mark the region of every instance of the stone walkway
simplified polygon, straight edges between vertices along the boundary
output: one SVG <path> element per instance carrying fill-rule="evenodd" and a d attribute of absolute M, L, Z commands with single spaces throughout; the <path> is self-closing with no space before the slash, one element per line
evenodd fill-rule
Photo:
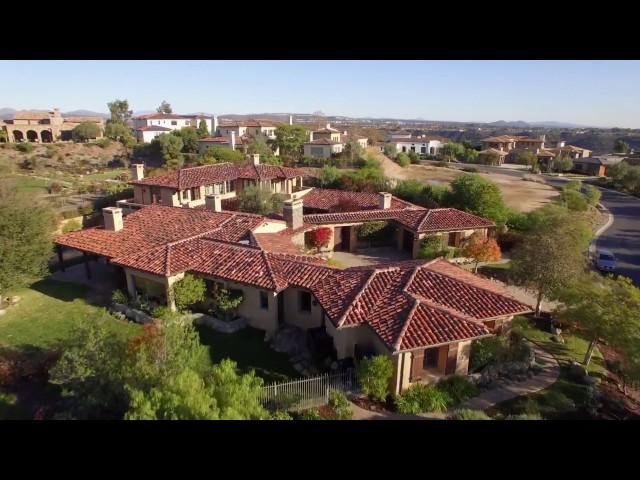
<path fill-rule="evenodd" d="M 532 344 L 536 355 L 536 363 L 542 369 L 540 373 L 529 379 L 519 382 L 500 380 L 498 386 L 486 391 L 451 410 L 465 409 L 480 410 L 485 410 L 505 401 L 521 396 L 531 394 L 547 388 L 557 381 L 559 374 L 559 364 L 553 356 L 535 344 Z M 396 413 L 383 413 L 366 410 L 352 403 L 353 420 L 445 420 L 448 413 L 428 413 L 415 416 Z"/>

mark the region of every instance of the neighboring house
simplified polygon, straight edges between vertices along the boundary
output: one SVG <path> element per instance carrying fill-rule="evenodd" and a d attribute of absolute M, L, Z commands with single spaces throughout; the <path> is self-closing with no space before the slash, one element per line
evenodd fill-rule
<path fill-rule="evenodd" d="M 217 126 L 217 120 L 215 116 L 213 118 L 199 115 L 194 116 L 173 114 L 155 113 L 152 114 L 135 117 L 132 120 L 136 138 L 140 141 L 148 142 L 152 140 L 160 134 L 181 129 L 187 127 L 198 128 L 201 121 L 204 120 L 207 126 L 208 132 L 213 132 Z"/>
<path fill-rule="evenodd" d="M 245 135 L 252 136 L 263 135 L 272 140 L 276 138 L 275 135 L 276 124 L 272 122 L 263 120 L 249 119 L 249 120 L 230 122 L 226 122 L 220 123 L 215 131 L 215 136 L 229 136 L 234 131 L 237 138 Z"/>
<path fill-rule="evenodd" d="M 499 165 L 505 162 L 517 163 L 519 154 L 525 151 L 531 151 L 536 155 L 540 164 L 548 166 L 549 162 L 554 158 L 558 156 L 567 156 L 573 159 L 589 157 L 592 151 L 571 145 L 565 145 L 564 141 L 558 142 L 555 148 L 545 147 L 545 135 L 541 135 L 539 139 L 525 136 L 518 136 L 502 135 L 504 136 L 490 137 L 482 140 L 482 151 L 480 151 L 480 157 L 486 156 L 490 154 L 497 154 L 500 158 Z"/>
<path fill-rule="evenodd" d="M 282 249 L 277 246 L 286 243 L 298 219 L 293 200 L 285 203 L 285 223 L 250 214 L 150 205 L 123 218 L 122 208 L 103 208 L 104 225 L 55 237 L 61 264 L 64 269 L 64 248 L 84 252 L 88 275 L 91 271 L 89 259 L 104 262 L 133 298 L 142 294 L 176 308 L 171 287 L 188 272 L 206 281 L 208 297 L 219 287 L 240 291 L 243 299 L 237 310 L 255 328 L 262 329 L 270 338 L 282 325 L 290 325 L 325 336 L 332 341 L 337 359 L 346 360 L 372 354 L 389 355 L 394 363 L 393 390 L 397 394 L 415 382 L 433 382 L 452 374 L 467 374 L 471 344 L 474 340 L 490 336 L 495 329 L 515 315 L 530 312 L 532 308 L 515 300 L 491 281 L 478 277 L 441 259 L 430 261 L 410 261 L 343 269 L 330 268 L 317 258 L 298 254 L 293 247 Z"/>
<path fill-rule="evenodd" d="M 250 140 L 249 135 L 238 136 L 234 130 L 231 130 L 228 135 L 214 136 L 208 136 L 198 140 L 198 145 L 199 153 L 203 154 L 210 148 L 217 146 L 228 148 L 232 150 L 238 150 L 246 153 Z"/>
<path fill-rule="evenodd" d="M 387 141 L 395 140 L 400 139 L 408 139 L 412 137 L 412 136 L 411 132 L 405 131 L 393 131 L 395 132 L 390 132 L 387 138 Z"/>
<path fill-rule="evenodd" d="M 437 155 L 440 148 L 445 144 L 449 142 L 449 140 L 442 137 L 438 137 L 423 135 L 415 137 L 395 137 L 388 139 L 386 143 L 394 146 L 397 152 L 414 152 L 420 155 Z"/>
<path fill-rule="evenodd" d="M 134 195 L 132 199 L 119 201 L 118 205 L 129 210 L 152 204 L 159 204 L 167 206 L 175 206 L 196 207 L 205 205 L 207 195 L 216 196 L 210 200 L 218 205 L 217 211 L 221 209 L 221 201 L 235 197 L 248 186 L 257 184 L 269 189 L 274 193 L 280 193 L 295 196 L 304 190 L 303 183 L 304 171 L 294 168 L 260 164 L 259 155 L 250 155 L 250 165 L 239 166 L 228 163 L 209 165 L 181 169 L 166 175 L 144 178 L 144 164 L 132 164 L 132 179 L 129 183 L 133 186 Z"/>
<path fill-rule="evenodd" d="M 341 136 L 342 141 L 346 146 L 349 142 L 354 141 L 358 143 L 361 148 L 365 149 L 368 145 L 368 138 L 363 136 L 353 134 L 349 134 L 346 130 Z"/>
<path fill-rule="evenodd" d="M 594 157 L 578 158 L 573 161 L 574 164 L 573 171 L 592 176 L 598 176 L 602 177 L 607 176 L 608 168 L 619 163 L 624 160 L 624 156 L 604 155 L 602 156 Z"/>
<path fill-rule="evenodd" d="M 308 157 L 323 158 L 330 158 L 335 155 L 341 153 L 344 149 L 344 145 L 341 141 L 337 141 L 326 138 L 320 138 L 303 143 L 303 148 L 304 152 L 304 156 Z"/>
<path fill-rule="evenodd" d="M 52 111 L 46 112 L 21 111 L 15 113 L 13 118 L 5 121 L 3 128 L 6 132 L 8 142 L 20 142 L 25 141 L 34 142 L 49 143 L 57 141 L 72 141 L 72 131 L 75 127 L 84 122 L 91 122 L 96 124 L 99 128 L 100 133 L 97 138 L 102 138 L 104 130 L 104 119 L 100 117 L 63 117 L 58 108 Z"/>

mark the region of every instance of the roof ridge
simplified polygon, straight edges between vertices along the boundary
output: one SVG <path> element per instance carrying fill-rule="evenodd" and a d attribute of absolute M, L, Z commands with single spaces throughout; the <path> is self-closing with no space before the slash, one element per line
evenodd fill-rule
<path fill-rule="evenodd" d="M 338 321 L 336 326 L 337 328 L 341 327 L 344 322 L 356 303 L 370 284 L 375 276 L 377 275 L 378 271 L 372 270 L 371 274 L 367 280 L 358 292 L 354 297 L 345 311 Z"/>
<path fill-rule="evenodd" d="M 420 304 L 419 300 L 413 297 L 414 303 L 406 318 L 406 319 L 399 333 L 395 343 L 393 345 L 394 350 L 399 351 L 405 334 L 408 329 L 409 325 L 414 314 Z"/>
<path fill-rule="evenodd" d="M 278 282 L 274 271 L 269 258 L 266 251 L 262 249 L 260 249 L 261 255 L 266 264 L 267 268 L 267 271 L 273 284 L 274 290 L 278 291 L 279 287 Z M 289 282 L 284 281 L 287 283 Z"/>

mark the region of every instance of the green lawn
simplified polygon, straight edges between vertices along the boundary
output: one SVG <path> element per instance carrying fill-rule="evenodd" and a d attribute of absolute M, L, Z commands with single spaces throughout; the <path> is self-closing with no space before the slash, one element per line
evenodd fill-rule
<path fill-rule="evenodd" d="M 9 175 L 7 178 L 15 185 L 18 191 L 31 193 L 36 194 L 48 193 L 48 188 L 51 183 L 51 181 L 39 178 L 34 178 L 29 176 L 17 175 Z"/>
<path fill-rule="evenodd" d="M 123 336 L 132 336 L 141 329 L 138 325 L 117 320 L 108 313 L 106 309 L 88 304 L 85 300 L 89 289 L 83 285 L 46 279 L 34 283 L 31 287 L 17 290 L 8 294 L 22 297 L 19 304 L 8 309 L 6 314 L 0 318 L 0 345 L 21 348 L 35 347 L 41 349 L 50 349 L 69 337 L 76 322 L 104 319 L 109 327 Z"/>
<path fill-rule="evenodd" d="M 101 173 L 90 174 L 88 175 L 84 175 L 82 179 L 84 181 L 101 181 L 109 179 L 114 179 L 127 171 L 124 169 L 118 169 L 116 170 L 112 170 Z"/>
<path fill-rule="evenodd" d="M 587 398 L 587 386 L 574 380 L 569 372 L 569 366 L 572 361 L 582 362 L 588 346 L 588 341 L 577 333 L 563 332 L 564 344 L 553 342 L 551 334 L 540 329 L 530 319 L 523 317 L 516 317 L 513 324 L 523 332 L 526 337 L 555 356 L 560 365 L 560 377 L 552 386 L 535 394 L 519 397 L 500 404 L 488 410 L 488 415 L 498 417 L 515 414 L 539 412 L 544 418 L 558 419 L 586 418 L 583 408 Z M 605 375 L 606 369 L 601 353 L 595 349 L 589 368 L 590 375 L 600 379 Z"/>
<path fill-rule="evenodd" d="M 220 333 L 201 325 L 198 329 L 202 343 L 209 347 L 209 359 L 212 363 L 216 363 L 225 358 L 229 358 L 237 362 L 239 368 L 244 371 L 254 369 L 257 375 L 264 379 L 268 383 L 301 377 L 293 368 L 286 354 L 274 352 L 264 340 L 264 332 L 250 327 L 233 334 Z"/>

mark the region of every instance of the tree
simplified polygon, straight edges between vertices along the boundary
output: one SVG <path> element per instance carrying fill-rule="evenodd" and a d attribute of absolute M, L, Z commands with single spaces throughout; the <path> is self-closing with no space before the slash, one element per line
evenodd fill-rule
<path fill-rule="evenodd" d="M 453 142 L 449 142 L 442 146 L 439 151 L 440 156 L 446 161 L 450 162 L 461 159 L 465 153 L 465 149 L 463 145 Z"/>
<path fill-rule="evenodd" d="M 266 215 L 281 212 L 282 208 L 282 199 L 277 195 L 272 194 L 268 188 L 261 188 L 255 185 L 252 185 L 245 188 L 243 192 L 238 197 L 238 210 L 249 213 L 253 213 L 262 215 Z"/>
<path fill-rule="evenodd" d="M 243 300 L 242 294 L 233 294 L 228 290 L 223 288 L 216 291 L 214 298 L 215 306 L 215 311 L 224 319 L 228 319 L 230 314 L 240 306 Z"/>
<path fill-rule="evenodd" d="M 354 161 L 359 159 L 363 152 L 363 149 L 357 140 L 353 139 L 348 142 L 345 146 L 344 154 L 349 160 L 352 165 Z"/>
<path fill-rule="evenodd" d="M 553 213 L 540 219 L 541 223 L 513 249 L 511 256 L 512 260 L 511 277 L 514 283 L 531 289 L 537 293 L 537 300 L 535 309 L 536 315 L 540 315 L 543 298 L 553 299 L 557 297 L 567 285 L 584 271 L 586 264 L 585 253 L 588 247 L 591 236 L 591 231 L 588 225 L 572 216 L 564 209 L 564 213 L 559 213 L 563 210 L 552 210 Z"/>
<path fill-rule="evenodd" d="M 483 164 L 488 165 L 493 165 L 491 166 L 499 165 L 500 161 L 500 157 L 498 153 L 491 151 L 487 152 L 482 155 L 482 160 Z"/>
<path fill-rule="evenodd" d="M 385 355 L 377 355 L 370 359 L 366 358 L 362 359 L 358 365 L 358 375 L 363 393 L 371 397 L 380 401 L 384 401 L 389 393 L 390 382 L 393 374 L 393 366 L 389 357 Z"/>
<path fill-rule="evenodd" d="M 210 133 L 208 129 L 206 121 L 203 118 L 199 123 L 197 130 L 197 131 L 199 138 L 203 138 L 204 137 L 209 136 Z"/>
<path fill-rule="evenodd" d="M 640 166 L 630 166 L 627 172 L 621 181 L 623 188 L 632 193 L 637 193 L 640 189 Z"/>
<path fill-rule="evenodd" d="M 629 154 L 631 150 L 630 145 L 626 142 L 620 139 L 617 139 L 614 144 L 614 152 L 617 153 L 625 154 Z"/>
<path fill-rule="evenodd" d="M 445 192 L 443 199 L 444 206 L 456 208 L 494 221 L 497 223 L 504 223 L 506 220 L 506 208 L 503 201 L 501 192 L 495 184 L 475 174 L 464 174 L 459 176 L 451 182 L 449 191 Z"/>
<path fill-rule="evenodd" d="M 590 334 L 591 339 L 583 361 L 586 369 L 589 365 L 594 349 L 600 340 L 606 341 L 609 345 L 622 351 L 624 356 L 635 357 L 640 343 L 640 289 L 634 286 L 631 280 L 625 277 L 611 278 L 603 278 L 594 273 L 576 279 L 563 293 L 560 298 L 563 302 L 557 313 L 558 318 L 569 322 L 576 323 Z"/>
<path fill-rule="evenodd" d="M 126 125 L 131 118 L 133 111 L 129 109 L 129 105 L 127 100 L 119 100 L 117 99 L 107 104 L 111 115 L 111 122 L 117 124 Z"/>
<path fill-rule="evenodd" d="M 100 127 L 96 124 L 92 122 L 83 122 L 78 125 L 72 130 L 72 138 L 77 142 L 86 142 L 87 140 L 97 138 L 100 134 Z"/>
<path fill-rule="evenodd" d="M 181 139 L 183 143 L 182 152 L 187 153 L 197 153 L 199 149 L 199 145 L 198 143 L 199 137 L 196 129 L 192 127 L 183 127 L 185 128 L 171 132 L 171 135 L 177 136 Z"/>
<path fill-rule="evenodd" d="M 590 206 L 596 206 L 600 201 L 602 193 L 598 188 L 592 185 L 586 185 L 584 188 L 584 194 Z"/>
<path fill-rule="evenodd" d="M 518 154 L 517 160 L 519 164 L 524 165 L 528 165 L 533 169 L 537 166 L 538 162 L 538 158 L 533 152 L 528 150 L 525 150 Z"/>
<path fill-rule="evenodd" d="M 128 400 L 123 381 L 123 367 L 126 360 L 126 345 L 123 340 L 105 325 L 105 319 L 94 319 L 78 321 L 73 328 L 73 334 L 62 350 L 62 356 L 49 372 L 49 382 L 62 388 L 62 393 L 69 403 L 69 411 L 75 419 L 122 418 L 128 407 Z"/>
<path fill-rule="evenodd" d="M 158 113 L 163 114 L 170 114 L 172 113 L 172 109 L 170 104 L 164 100 L 163 100 L 160 105 L 156 110 Z"/>
<path fill-rule="evenodd" d="M 260 163 L 273 164 L 281 164 L 280 160 L 275 156 L 266 136 L 261 134 L 253 137 L 250 141 L 247 150 L 247 154 L 260 154 Z"/>
<path fill-rule="evenodd" d="M 465 148 L 464 152 L 462 156 L 462 160 L 467 163 L 477 163 L 478 161 L 479 156 L 479 152 L 476 150 L 472 148 Z"/>
<path fill-rule="evenodd" d="M 402 167 L 407 167 L 411 163 L 410 159 L 407 154 L 401 152 L 397 154 L 396 158 L 396 162 Z"/>
<path fill-rule="evenodd" d="M 118 141 L 122 141 L 127 138 L 132 137 L 132 132 L 131 128 L 126 125 L 115 123 L 108 121 L 105 127 L 105 131 L 104 133 L 105 137 Z"/>
<path fill-rule="evenodd" d="M 413 164 L 418 164 L 420 163 L 420 159 L 419 155 L 415 152 L 414 151 L 410 151 L 408 154 L 409 159 L 412 165 Z"/>
<path fill-rule="evenodd" d="M 285 156 L 293 160 L 296 160 L 300 158 L 303 152 L 303 145 L 307 139 L 306 131 L 304 127 L 297 125 L 280 124 L 275 130 L 276 142 L 280 150 L 280 154 Z"/>
<path fill-rule="evenodd" d="M 328 165 L 324 165 L 321 170 L 319 178 L 320 180 L 320 184 L 322 188 L 335 188 L 339 186 L 341 176 L 341 172 L 336 167 Z"/>
<path fill-rule="evenodd" d="M 395 157 L 397 153 L 396 146 L 393 144 L 389 143 L 384 145 L 383 150 L 384 155 L 390 158 L 395 158 Z"/>
<path fill-rule="evenodd" d="M 219 418 L 225 420 L 260 420 L 269 418 L 268 414 L 259 401 L 262 390 L 263 380 L 255 375 L 253 371 L 242 375 L 238 373 L 237 364 L 229 359 L 225 359 L 213 367 L 211 377 L 211 383 L 213 387 L 213 396 L 220 411 Z"/>
<path fill-rule="evenodd" d="M 183 278 L 175 283 L 172 288 L 175 301 L 177 308 L 182 311 L 196 304 L 205 300 L 206 286 L 204 280 L 191 274 L 186 274 Z"/>
<path fill-rule="evenodd" d="M 469 237 L 464 246 L 462 252 L 463 256 L 475 259 L 474 273 L 477 273 L 478 266 L 479 262 L 497 261 L 501 259 L 501 253 L 500 248 L 494 238 L 490 238 L 479 232 L 475 232 Z"/>
<path fill-rule="evenodd" d="M 55 226 L 55 219 L 53 213 L 49 207 L 36 201 L 31 197 L 21 193 L 12 185 L 5 181 L 0 180 L 0 296 L 6 291 L 21 287 L 33 280 L 46 274 L 48 267 L 48 261 L 52 254 L 51 234 Z"/>
<path fill-rule="evenodd" d="M 321 249 L 328 246 L 331 239 L 333 235 L 333 229 L 328 227 L 321 227 L 313 230 L 311 237 L 312 245 L 316 248 L 318 253 L 320 253 Z"/>
<path fill-rule="evenodd" d="M 552 169 L 557 172 L 563 172 L 570 171 L 573 167 L 573 161 L 570 157 L 562 155 L 564 156 L 558 156 L 553 159 Z"/>
<path fill-rule="evenodd" d="M 207 149 L 197 162 L 202 165 L 217 163 L 225 163 L 227 162 L 235 164 L 240 164 L 244 162 L 245 158 L 241 151 L 217 145 Z"/>
<path fill-rule="evenodd" d="M 607 176 L 613 179 L 615 183 L 620 183 L 627 174 L 629 170 L 630 166 L 627 162 L 622 161 L 609 167 L 607 170 Z"/>
<path fill-rule="evenodd" d="M 184 145 L 182 138 L 176 135 L 166 134 L 162 134 L 155 138 L 151 143 L 151 147 L 155 152 L 161 156 L 162 160 L 167 166 L 176 167 L 180 167 L 183 161 L 181 152 Z"/>

